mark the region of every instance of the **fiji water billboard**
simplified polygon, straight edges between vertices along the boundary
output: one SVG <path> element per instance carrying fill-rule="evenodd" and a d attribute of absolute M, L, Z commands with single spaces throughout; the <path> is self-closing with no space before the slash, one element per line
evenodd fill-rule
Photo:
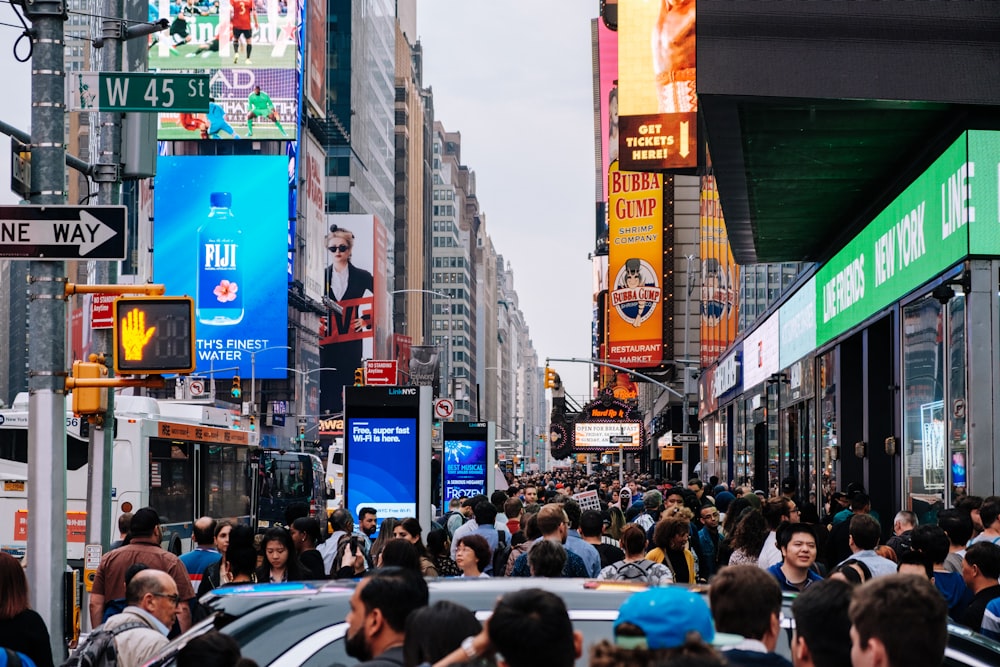
<path fill-rule="evenodd" d="M 251 375 L 251 358 L 254 354 L 254 374 L 257 379 L 286 378 L 287 357 L 287 301 L 288 157 L 282 156 L 159 156 L 154 193 L 154 282 L 165 284 L 166 294 L 195 297 L 197 372 L 224 371 L 218 376 Z"/>

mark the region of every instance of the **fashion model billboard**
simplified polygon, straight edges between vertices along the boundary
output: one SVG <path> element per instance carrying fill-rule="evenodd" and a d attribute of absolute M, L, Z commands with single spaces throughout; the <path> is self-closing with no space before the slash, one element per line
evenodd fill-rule
<path fill-rule="evenodd" d="M 251 376 L 252 355 L 256 379 L 285 378 L 285 370 L 273 370 L 287 365 L 287 289 L 286 266 L 288 211 L 288 157 L 276 156 L 158 156 L 154 193 L 153 280 L 164 285 L 168 294 L 191 295 L 195 298 L 197 373 L 229 368 L 223 374 Z"/>
<path fill-rule="evenodd" d="M 735 263 L 729 243 L 714 176 L 706 176 L 701 178 L 700 215 L 701 292 L 700 297 L 701 325 L 700 330 L 701 349 L 700 364 L 703 368 L 712 365 L 736 338 L 739 306 L 738 296 L 739 268 Z"/>
<path fill-rule="evenodd" d="M 618 81 L 620 122 L 619 130 L 619 158 L 622 170 L 690 170 L 698 165 L 696 73 L 695 60 L 695 0 L 623 0 L 619 3 L 618 24 Z"/>
<path fill-rule="evenodd" d="M 375 344 L 380 336 L 388 341 L 391 324 L 386 323 L 388 312 L 387 305 L 386 233 L 382 222 L 373 215 L 327 215 L 328 226 L 325 240 L 327 256 L 324 277 L 324 292 L 328 306 L 326 317 L 321 318 L 320 343 L 322 367 L 338 369 L 322 373 L 321 412 L 326 415 L 342 412 L 342 387 L 354 384 L 354 371 L 363 366 L 362 359 L 380 358 L 376 354 L 383 351 Z"/>
<path fill-rule="evenodd" d="M 608 266 L 609 278 L 607 359 L 612 363 L 629 368 L 646 368 L 658 366 L 663 361 L 663 224 L 663 179 L 659 174 L 618 171 L 618 163 L 612 163 L 609 172 L 610 245 Z"/>

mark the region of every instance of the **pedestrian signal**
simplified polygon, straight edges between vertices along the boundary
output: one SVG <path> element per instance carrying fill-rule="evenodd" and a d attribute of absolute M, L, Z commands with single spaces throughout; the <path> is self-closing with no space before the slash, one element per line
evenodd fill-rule
<path fill-rule="evenodd" d="M 114 302 L 114 369 L 116 374 L 135 375 L 175 373 L 184 374 L 193 372 L 196 366 L 194 316 L 194 303 L 191 297 L 151 296 L 119 297 Z"/>

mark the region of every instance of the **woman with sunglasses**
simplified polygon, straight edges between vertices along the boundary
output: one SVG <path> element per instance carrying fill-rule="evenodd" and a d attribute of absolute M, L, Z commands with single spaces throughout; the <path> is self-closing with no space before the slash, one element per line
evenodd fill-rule
<path fill-rule="evenodd" d="M 320 373 L 322 405 L 322 412 L 338 412 L 342 407 L 340 403 L 341 387 L 353 385 L 353 371 L 361 366 L 364 338 L 371 338 L 373 334 L 370 309 L 362 306 L 360 299 L 373 294 L 374 286 L 373 276 L 370 272 L 354 265 L 352 260 L 355 237 L 353 232 L 333 224 L 326 238 L 329 263 L 325 271 L 325 294 L 333 304 L 320 333 L 321 367 L 338 369 Z"/>

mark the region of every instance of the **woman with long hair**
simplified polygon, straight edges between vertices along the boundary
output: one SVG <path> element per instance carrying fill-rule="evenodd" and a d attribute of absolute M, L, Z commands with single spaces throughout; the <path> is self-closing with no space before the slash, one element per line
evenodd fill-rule
<path fill-rule="evenodd" d="M 372 544 L 369 552 L 372 564 L 377 568 L 379 565 L 379 557 L 387 542 L 395 538 L 393 536 L 395 527 L 400 521 L 394 517 L 385 517 L 379 525 L 378 536 Z"/>
<path fill-rule="evenodd" d="M 218 561 L 206 567 L 202 575 L 197 592 L 198 598 L 211 590 L 228 582 L 230 576 L 226 558 L 226 554 L 229 544 L 231 532 L 234 526 L 233 522 L 229 520 L 222 520 L 217 522 L 214 534 L 215 547 L 222 556 Z"/>
<path fill-rule="evenodd" d="M 255 545 L 254 532 L 248 525 L 237 525 L 232 527 L 230 534 L 228 547 L 224 558 L 226 562 L 227 580 L 219 585 L 221 587 L 233 586 L 256 582 L 256 575 L 258 551 Z"/>
<path fill-rule="evenodd" d="M 295 547 L 303 572 L 304 577 L 308 579 L 326 579 L 326 574 L 322 555 L 316 548 L 322 541 L 319 522 L 313 517 L 301 517 L 294 520 L 290 530 L 290 536 Z"/>
<path fill-rule="evenodd" d="M 260 550 L 264 557 L 264 563 L 257 569 L 256 574 L 257 581 L 261 583 L 303 580 L 303 573 L 290 534 L 284 528 L 276 527 L 267 529 L 261 542 Z"/>
<path fill-rule="evenodd" d="M 440 577 L 454 577 L 461 576 L 462 572 L 454 561 L 450 557 L 450 541 L 446 530 L 442 529 L 435 529 L 428 532 L 426 547 L 428 552 Z"/>
<path fill-rule="evenodd" d="M 395 539 L 404 539 L 414 545 L 420 559 L 421 571 L 424 577 L 438 577 L 439 573 L 434 564 L 421 538 L 422 530 L 418 520 L 412 517 L 405 519 L 392 529 Z"/>
<path fill-rule="evenodd" d="M 414 545 L 406 540 L 402 539 L 393 539 L 388 541 L 380 554 L 380 568 L 393 567 L 398 567 L 411 570 L 421 574 L 421 563 L 420 558 Z"/>
<path fill-rule="evenodd" d="M 732 538 L 731 545 L 733 551 L 728 563 L 729 565 L 746 564 L 756 565 L 761 550 L 769 534 L 769 530 L 761 512 L 755 509 L 747 511 L 735 528 Z"/>
<path fill-rule="evenodd" d="M 620 541 L 622 538 L 622 534 L 626 526 L 625 516 L 621 508 L 613 505 L 608 508 L 610 519 L 610 524 L 607 533 L 613 538 Z"/>
<path fill-rule="evenodd" d="M 44 621 L 40 615 L 29 607 L 29 599 L 27 579 L 19 562 L 12 556 L 4 552 L 0 552 L 0 646 L 24 654 L 33 660 L 38 667 L 53 667 L 53 658 L 51 650 L 49 634 Z"/>

